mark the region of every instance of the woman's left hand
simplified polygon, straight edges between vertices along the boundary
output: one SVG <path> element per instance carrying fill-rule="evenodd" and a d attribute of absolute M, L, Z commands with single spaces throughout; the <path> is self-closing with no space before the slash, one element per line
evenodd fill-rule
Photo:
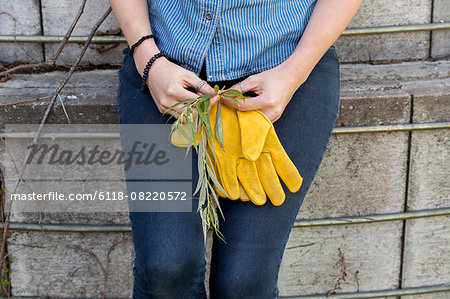
<path fill-rule="evenodd" d="M 235 89 L 242 92 L 242 89 L 240 85 L 242 85 L 244 93 L 249 92 L 254 92 L 257 96 L 245 99 L 245 101 L 239 100 L 241 104 L 238 108 L 233 100 L 223 98 L 221 101 L 226 105 L 237 109 L 241 111 L 246 111 L 260 109 L 273 123 L 280 118 L 285 108 L 296 91 L 304 81 L 299 82 L 299 80 L 294 79 L 294 76 L 290 75 L 284 64 L 281 64 L 276 67 L 250 76 L 240 83 L 234 85 L 229 89 Z"/>

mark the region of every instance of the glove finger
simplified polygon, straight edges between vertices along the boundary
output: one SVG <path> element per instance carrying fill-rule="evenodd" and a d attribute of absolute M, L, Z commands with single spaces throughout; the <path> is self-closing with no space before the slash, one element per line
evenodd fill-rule
<path fill-rule="evenodd" d="M 247 193 L 243 187 L 241 183 L 239 183 L 240 193 L 240 200 L 244 202 L 250 201 L 250 198 Z"/>
<path fill-rule="evenodd" d="M 226 190 L 223 186 L 218 168 L 216 163 L 212 163 L 214 164 L 211 169 L 213 169 L 214 173 L 218 183 L 221 185 L 224 190 Z M 217 185 L 216 185 L 213 181 L 215 189 L 218 195 L 223 198 L 227 198 L 227 195 L 223 193 Z M 207 151 L 212 161 L 213 159 L 210 149 L 209 148 L 209 147 L 207 147 Z M 208 164 L 211 168 L 211 164 L 209 160 L 208 159 Z"/>
<path fill-rule="evenodd" d="M 229 186 L 225 186 L 224 182 L 222 178 L 223 178 L 224 167 L 227 168 L 231 168 L 231 164 L 229 163 L 224 164 L 226 165 L 221 165 L 219 159 L 224 156 L 222 155 L 216 154 L 215 159 L 214 161 L 214 158 L 211 147 L 210 143 L 208 142 L 206 149 L 210 160 L 208 158 L 208 164 L 211 168 L 214 171 L 217 181 L 227 193 L 232 192 L 229 190 L 235 190 L 236 188 L 237 187 Z M 218 186 L 214 183 L 215 189 L 219 196 L 224 198 L 228 198 L 228 196 L 221 191 Z M 230 195 L 231 199 L 237 199 L 239 198 L 238 193 L 239 195 L 239 192 L 235 192 L 234 196 Z M 238 184 L 237 180 L 237 178 L 235 183 L 233 182 L 232 184 Z M 228 170 L 232 172 L 232 169 Z M 236 177 L 236 174 L 234 174 L 234 177 Z M 211 166 L 213 163 L 212 168 Z"/>
<path fill-rule="evenodd" d="M 295 193 L 300 189 L 303 180 L 298 170 L 294 164 L 291 160 L 282 146 L 277 136 L 273 127 L 272 127 L 267 137 L 265 146 L 263 151 L 268 151 L 271 155 L 272 161 L 278 174 L 283 181 L 291 192 Z"/>
<path fill-rule="evenodd" d="M 258 158 L 263 148 L 267 135 L 272 124 L 266 117 L 262 116 L 256 111 L 237 111 L 239 126 L 241 137 L 241 141 L 242 153 L 244 157 L 251 161 L 256 161 Z"/>
<path fill-rule="evenodd" d="M 263 205 L 267 200 L 265 192 L 263 187 L 259 179 L 259 178 L 255 162 L 250 161 L 245 159 L 239 159 L 237 166 L 237 172 L 238 178 L 243 188 L 246 192 L 251 201 L 256 205 Z"/>
<path fill-rule="evenodd" d="M 260 180 L 263 186 L 266 193 L 273 205 L 278 206 L 282 204 L 285 200 L 285 194 L 280 181 L 277 174 L 273 163 L 271 157 L 270 153 L 263 152 L 260 156 L 256 163 Z"/>
<path fill-rule="evenodd" d="M 187 126 L 184 124 L 182 124 L 182 126 L 172 132 L 171 137 L 171 142 L 174 146 L 179 147 L 187 147 L 189 144 L 189 142 L 185 135 L 189 136 L 189 134 L 187 130 Z"/>
<path fill-rule="evenodd" d="M 216 186 L 218 185 L 214 185 L 216 191 L 219 196 L 223 198 L 227 198 L 227 196 Z M 220 184 L 223 186 L 223 185 L 221 182 Z"/>
<path fill-rule="evenodd" d="M 218 171 L 222 185 L 224 189 L 227 193 L 229 198 L 234 200 L 235 199 L 239 199 L 240 194 L 238 181 L 236 167 L 234 163 L 225 163 L 225 165 L 221 165 L 220 161 L 219 163 L 218 161 Z"/>
<path fill-rule="evenodd" d="M 220 177 L 220 173 L 218 172 L 217 167 L 215 170 L 216 178 L 221 187 L 226 191 L 226 190 L 223 183 L 222 182 Z M 215 189 L 218 195 L 223 198 L 227 198 L 228 196 L 222 192 L 220 188 L 214 182 Z"/>

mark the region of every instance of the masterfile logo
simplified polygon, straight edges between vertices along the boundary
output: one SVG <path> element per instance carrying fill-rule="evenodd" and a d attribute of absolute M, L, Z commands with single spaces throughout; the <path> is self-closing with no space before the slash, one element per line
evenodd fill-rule
<path fill-rule="evenodd" d="M 188 155 L 185 148 L 179 148 L 170 144 L 171 125 L 167 124 L 83 125 L 78 124 L 56 125 L 51 124 L 45 125 L 36 143 L 32 141 L 39 126 L 27 124 L 8 124 L 4 133 L 6 153 L 3 157 L 2 164 L 5 169 L 5 181 L 7 198 L 17 203 L 14 211 L 33 212 L 38 210 L 50 212 L 121 212 L 125 210 L 143 212 L 192 211 L 192 150 Z M 25 169 L 19 181 L 20 172 L 18 166 L 22 166 L 25 160 Z"/>

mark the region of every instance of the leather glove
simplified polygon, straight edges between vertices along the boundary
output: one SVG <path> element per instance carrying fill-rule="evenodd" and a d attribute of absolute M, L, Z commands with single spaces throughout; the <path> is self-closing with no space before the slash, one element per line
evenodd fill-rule
<path fill-rule="evenodd" d="M 172 144 L 178 147 L 185 147 L 189 146 L 189 141 L 184 137 L 182 133 L 178 131 L 173 131 L 173 132 L 171 136 L 171 140 L 170 140 Z M 242 186 L 240 182 L 238 182 L 239 184 L 239 199 L 242 201 L 250 201 L 250 198 L 247 193 Z M 215 187 L 216 191 L 220 197 L 223 197 L 228 198 L 228 196 L 221 191 L 216 185 Z M 208 165 L 214 169 L 214 174 L 218 174 L 217 164 L 211 165 L 208 160 Z M 185 124 L 184 123 L 180 129 L 181 130 L 183 130 L 187 135 L 187 128 Z M 207 150 L 210 157 L 212 157 L 212 154 L 210 149 L 208 146 Z M 220 185 L 223 186 L 221 180 L 219 176 L 217 176 L 217 180 L 218 180 Z M 199 141 L 197 137 L 197 145 Z M 215 124 L 215 118 L 214 120 L 214 126 Z"/>
<path fill-rule="evenodd" d="M 210 153 L 213 148 L 216 156 L 215 174 L 228 195 L 224 195 L 216 186 L 216 190 L 220 196 L 235 200 L 239 198 L 243 201 L 251 200 L 254 204 L 259 205 L 266 203 L 266 193 L 274 205 L 281 205 L 285 199 L 285 194 L 278 178 L 279 174 L 291 192 L 297 192 L 301 185 L 302 179 L 295 166 L 289 158 L 280 143 L 270 120 L 261 111 L 253 111 L 241 112 L 221 104 L 222 131 L 223 141 L 225 152 L 221 147 L 215 135 L 215 126 L 218 103 L 210 109 L 210 120 L 213 133 L 207 147 Z M 173 144 L 177 146 L 188 146 L 187 141 L 183 136 L 174 132 L 171 138 Z"/>
<path fill-rule="evenodd" d="M 277 136 L 272 123 L 260 110 L 254 110 L 253 111 L 237 112 L 240 130 L 241 142 L 241 146 L 243 154 L 246 159 L 241 162 L 243 168 L 250 168 L 249 164 L 255 164 L 258 172 L 259 178 L 268 197 L 275 206 L 281 205 L 285 199 L 285 195 L 278 177 L 279 176 L 283 181 L 291 192 L 295 193 L 300 189 L 303 180 L 297 169 L 283 148 Z M 259 204 L 264 204 L 264 201 Z"/>
<path fill-rule="evenodd" d="M 216 136 L 216 120 L 219 104 L 214 104 L 210 110 L 210 118 L 212 131 L 212 135 L 207 144 L 208 150 L 215 153 L 215 161 L 219 182 L 223 187 L 230 199 L 235 200 L 241 198 L 241 188 L 239 182 L 248 195 L 252 202 L 259 203 L 266 200 L 266 196 L 263 186 L 260 182 L 256 165 L 241 163 L 245 158 L 243 154 L 240 134 L 240 130 L 236 110 L 221 104 L 222 136 L 224 149 L 222 149 Z M 250 153 L 256 156 L 258 153 Z"/>

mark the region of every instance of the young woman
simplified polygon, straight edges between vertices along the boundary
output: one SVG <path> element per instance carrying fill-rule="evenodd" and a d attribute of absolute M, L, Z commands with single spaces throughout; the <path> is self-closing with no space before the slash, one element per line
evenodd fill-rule
<path fill-rule="evenodd" d="M 178 101 L 213 92 L 214 84 L 240 90 L 256 97 L 240 106 L 241 111 L 260 109 L 273 123 L 281 143 L 304 179 L 299 192 L 291 193 L 286 189 L 286 199 L 282 205 L 276 207 L 269 201 L 260 206 L 238 200 L 220 199 L 226 221 L 221 220 L 219 226 L 228 243 L 225 243 L 214 234 L 209 284 L 210 298 L 278 298 L 277 282 L 281 261 L 290 232 L 301 205 L 322 160 L 338 114 L 340 85 L 339 62 L 333 44 L 357 12 L 362 0 L 235 1 L 115 0 L 110 0 L 114 12 L 129 45 L 124 51 L 125 56 L 119 74 L 118 107 L 120 124 L 165 124 L 169 116 L 161 114 Z M 133 298 L 207 298 L 204 281 L 206 263 L 201 219 L 194 199 L 192 213 L 160 212 L 130 212 L 135 253 Z M 146 92 L 139 89 L 147 62 L 159 52 L 165 52 L 166 56 L 156 57 L 148 72 Z M 142 37 L 153 33 L 154 37 L 145 39 L 130 54 L 130 48 Z M 236 108 L 232 101 L 222 101 L 226 105 Z M 199 176 L 194 168 L 193 184 Z"/>

